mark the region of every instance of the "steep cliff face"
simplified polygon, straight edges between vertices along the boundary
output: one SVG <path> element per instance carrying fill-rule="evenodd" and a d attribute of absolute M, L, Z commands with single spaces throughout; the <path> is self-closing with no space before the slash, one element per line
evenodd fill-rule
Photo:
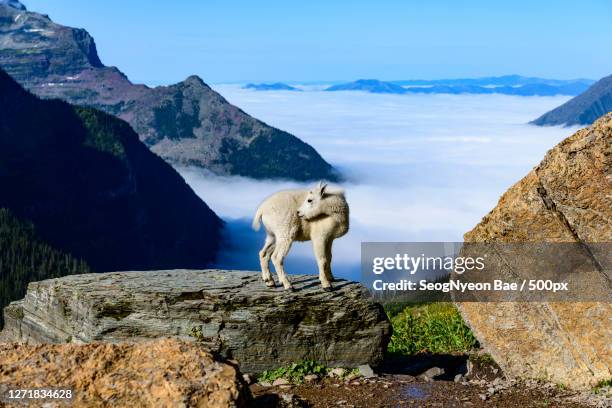
<path fill-rule="evenodd" d="M 171 163 L 200 166 L 219 174 L 233 174 L 258 178 L 282 178 L 300 180 L 337 179 L 337 173 L 312 147 L 291 134 L 267 125 L 232 105 L 197 77 L 193 76 L 178 84 L 153 88 L 133 84 L 116 67 L 105 67 L 98 57 L 94 40 L 85 30 L 62 26 L 51 21 L 49 17 L 12 6 L 8 3 L 0 3 L 0 66 L 31 92 L 46 98 L 59 98 L 74 104 L 83 105 L 97 108 L 127 121 L 138 133 L 147 146 Z"/>
<path fill-rule="evenodd" d="M 502 196 L 497 206 L 471 231 L 464 236 L 466 242 L 580 242 L 600 268 L 598 278 L 610 297 L 610 282 L 612 275 L 612 258 L 610 253 L 590 244 L 612 242 L 612 113 L 566 139 L 549 151 L 541 163 Z M 609 340 L 612 336 L 612 303 L 603 302 L 460 303 L 459 307 L 465 319 L 483 345 L 493 356 L 507 374 L 524 377 L 547 378 L 574 388 L 588 388 L 611 377 L 612 357 Z"/>
<path fill-rule="evenodd" d="M 54 247 L 84 260 L 96 271 L 123 269 L 144 269 L 170 267 L 203 267 L 214 259 L 220 238 L 221 221 L 195 194 L 172 168 L 143 145 L 128 124 L 105 113 L 88 108 L 75 107 L 59 100 L 43 101 L 24 90 L 4 72 L 0 70 L 0 206 L 8 209 L 20 220 L 32 222 L 40 239 Z"/>
<path fill-rule="evenodd" d="M 85 30 L 68 28 L 54 24 L 48 16 L 28 12 L 23 5 L 17 2 L 0 4 L 0 24 L 3 30 L 0 40 L 0 54 L 2 58 L 2 67 L 12 75 L 17 81 L 32 82 L 43 80 L 51 75 L 65 76 L 70 75 L 75 75 L 82 70 L 90 67 L 99 68 L 103 66 L 98 56 L 94 40 Z M 9 33 L 3 31 L 7 28 Z"/>
<path fill-rule="evenodd" d="M 533 124 L 542 126 L 553 125 L 583 125 L 590 124 L 602 116 L 612 111 L 612 75 L 601 79 L 585 91 L 562 105 L 534 120 Z"/>

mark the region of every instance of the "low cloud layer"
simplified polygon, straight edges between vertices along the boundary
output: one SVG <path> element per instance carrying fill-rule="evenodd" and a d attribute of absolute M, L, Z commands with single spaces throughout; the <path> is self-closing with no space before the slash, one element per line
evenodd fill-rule
<path fill-rule="evenodd" d="M 232 103 L 269 124 L 290 132 L 312 145 L 329 161 L 349 177 L 344 186 L 351 209 L 351 232 L 335 242 L 333 267 L 336 275 L 356 279 L 359 273 L 360 245 L 361 241 L 461 241 L 463 234 L 474 226 L 495 205 L 501 194 L 539 162 L 546 151 L 576 129 L 552 127 L 544 128 L 526 125 L 529 120 L 566 101 L 568 97 L 520 97 L 501 95 L 382 95 L 354 92 L 260 92 L 242 89 L 236 85 L 222 85 L 215 88 Z M 250 230 L 251 219 L 258 204 L 267 196 L 280 189 L 309 186 L 292 182 L 257 181 L 239 177 L 219 177 L 195 168 L 179 168 L 181 173 L 192 187 L 227 223 L 228 248 L 221 256 L 218 266 L 245 269 L 259 269 L 257 252 L 263 241 L 263 235 Z M 294 247 L 286 263 L 289 273 L 317 273 L 309 242 Z"/>

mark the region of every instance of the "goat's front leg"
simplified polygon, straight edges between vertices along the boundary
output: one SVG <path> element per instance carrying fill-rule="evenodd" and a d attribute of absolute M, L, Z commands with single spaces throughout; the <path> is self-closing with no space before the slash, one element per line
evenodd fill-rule
<path fill-rule="evenodd" d="M 333 289 L 330 281 L 327 275 L 331 276 L 331 270 L 330 266 L 331 260 L 328 256 L 327 249 L 328 244 L 326 237 L 321 237 L 313 239 L 313 248 L 319 270 L 319 278 L 321 282 L 323 289 L 327 291 L 331 291 Z M 329 245 L 331 249 L 331 244 L 329 244 Z"/>
<path fill-rule="evenodd" d="M 272 255 L 272 262 L 277 274 L 280 281 L 283 285 L 285 290 L 293 290 L 292 286 L 287 277 L 284 268 L 284 259 L 288 253 L 292 244 L 292 239 L 285 237 L 277 237 L 274 251 Z"/>

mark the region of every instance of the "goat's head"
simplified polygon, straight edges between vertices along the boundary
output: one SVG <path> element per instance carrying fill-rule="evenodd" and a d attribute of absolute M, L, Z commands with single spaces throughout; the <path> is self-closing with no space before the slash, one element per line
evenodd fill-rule
<path fill-rule="evenodd" d="M 301 218 L 308 220 L 312 219 L 322 214 L 323 214 L 322 201 L 324 197 L 325 191 L 327 184 L 319 181 L 319 184 L 309 191 L 306 198 L 297 211 L 297 215 Z"/>

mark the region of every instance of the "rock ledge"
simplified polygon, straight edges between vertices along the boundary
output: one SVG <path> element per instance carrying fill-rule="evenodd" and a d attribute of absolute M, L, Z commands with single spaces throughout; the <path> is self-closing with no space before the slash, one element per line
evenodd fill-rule
<path fill-rule="evenodd" d="M 127 341 L 132 342 L 164 337 L 175 337 L 199 341 L 225 357 L 237 359 L 243 372 L 259 372 L 304 359 L 318 360 L 330 366 L 354 367 L 363 364 L 377 365 L 382 360 L 390 335 L 390 325 L 381 306 L 372 302 L 366 289 L 357 283 L 342 280 L 335 283 L 336 290 L 330 293 L 323 291 L 316 276 L 308 275 L 291 276 L 296 292 L 265 288 L 259 273 L 221 270 L 170 270 L 166 271 L 126 272 L 77 275 L 31 283 L 24 299 L 10 304 L 4 311 L 6 325 L 0 336 L 3 340 L 33 343 L 85 343 L 100 341 L 115 343 Z"/>

